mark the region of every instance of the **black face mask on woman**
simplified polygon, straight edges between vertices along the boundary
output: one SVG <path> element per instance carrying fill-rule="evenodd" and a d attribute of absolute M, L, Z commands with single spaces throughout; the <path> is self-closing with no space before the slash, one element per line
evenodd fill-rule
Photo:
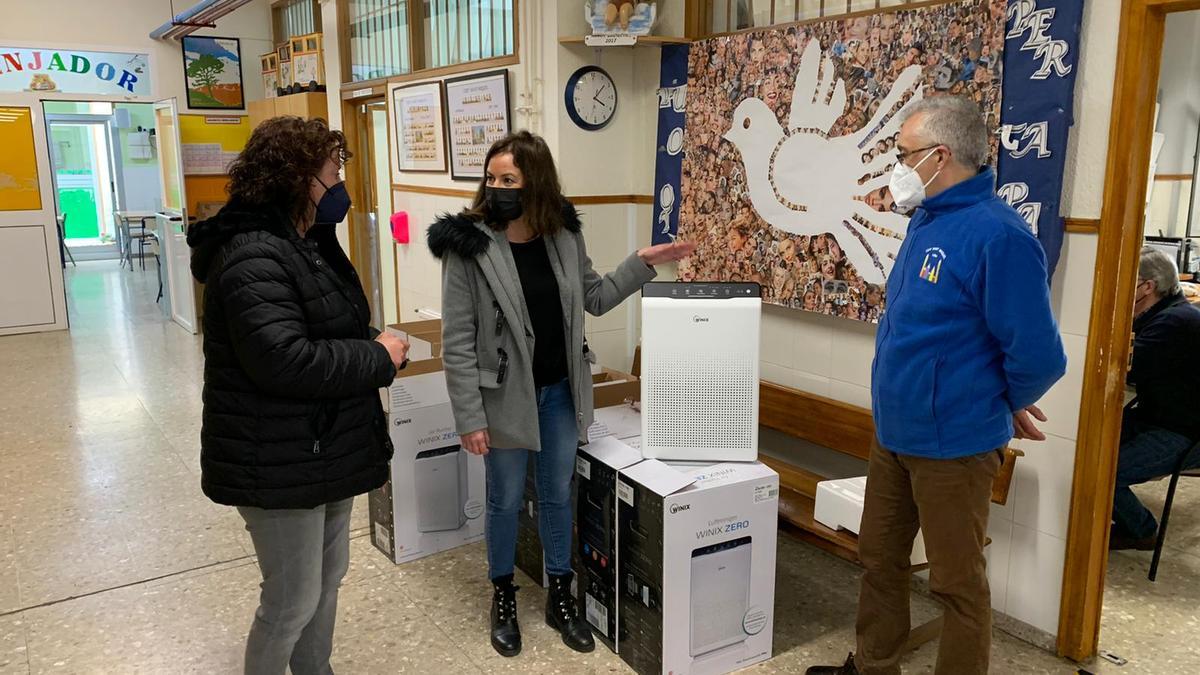
<path fill-rule="evenodd" d="M 340 181 L 330 186 L 326 186 L 320 177 L 313 177 L 326 188 L 326 192 L 316 205 L 315 224 L 336 224 L 344 220 L 351 206 L 351 199 L 345 187 L 344 182 Z"/>
<path fill-rule="evenodd" d="M 485 200 L 484 204 L 486 213 L 489 219 L 500 225 L 504 225 L 521 217 L 523 210 L 521 199 L 521 188 L 501 188 L 485 186 Z"/>

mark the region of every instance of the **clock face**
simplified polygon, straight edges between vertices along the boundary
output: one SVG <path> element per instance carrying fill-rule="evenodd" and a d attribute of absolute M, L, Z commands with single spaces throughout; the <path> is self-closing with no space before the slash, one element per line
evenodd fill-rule
<path fill-rule="evenodd" d="M 566 103 L 568 112 L 575 123 L 584 129 L 595 130 L 602 128 L 614 117 L 617 103 L 617 92 L 613 81 L 607 73 L 596 67 L 590 66 L 577 71 L 568 83 L 566 94 Z"/>

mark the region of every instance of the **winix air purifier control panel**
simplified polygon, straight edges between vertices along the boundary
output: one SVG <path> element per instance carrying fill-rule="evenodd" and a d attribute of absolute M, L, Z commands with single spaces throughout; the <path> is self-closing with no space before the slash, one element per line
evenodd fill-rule
<path fill-rule="evenodd" d="M 754 283 L 661 283 L 647 283 L 643 288 L 642 313 L 642 397 L 643 453 L 646 458 L 700 462 L 751 461 L 757 459 L 761 306 L 761 287 Z"/>
<path fill-rule="evenodd" d="M 464 508 L 468 495 L 467 457 L 458 445 L 419 452 L 414 461 L 414 473 L 418 515 L 418 532 L 430 532 L 456 530 L 465 525 L 467 520 Z"/>

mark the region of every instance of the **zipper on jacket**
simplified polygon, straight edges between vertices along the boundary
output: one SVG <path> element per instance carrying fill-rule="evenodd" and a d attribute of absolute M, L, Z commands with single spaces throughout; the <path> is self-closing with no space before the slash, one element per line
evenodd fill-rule
<path fill-rule="evenodd" d="M 497 375 L 497 384 L 502 384 L 505 378 L 508 365 L 508 356 L 506 351 L 502 348 L 497 349 L 499 356 L 499 363 Z"/>
<path fill-rule="evenodd" d="M 312 449 L 313 454 L 318 454 L 321 452 L 320 447 L 320 440 L 318 439 L 319 440 L 315 440 L 313 446 L 313 451 Z"/>
<path fill-rule="evenodd" d="M 495 337 L 499 338 L 502 336 L 505 319 L 505 316 L 498 302 L 494 300 L 493 304 L 495 309 L 495 318 L 496 322 L 495 327 Z"/>

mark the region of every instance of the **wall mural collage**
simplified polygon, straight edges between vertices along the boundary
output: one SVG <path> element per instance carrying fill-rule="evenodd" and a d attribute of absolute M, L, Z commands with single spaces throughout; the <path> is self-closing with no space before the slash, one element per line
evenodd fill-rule
<path fill-rule="evenodd" d="M 907 218 L 892 212 L 886 184 L 896 159 L 896 140 L 903 109 L 923 97 L 950 94 L 970 97 L 979 104 L 993 133 L 999 125 L 1006 12 L 1006 0 L 966 0 L 921 8 L 733 34 L 693 44 L 689 55 L 687 105 L 678 237 L 698 243 L 697 253 L 678 268 L 681 280 L 755 281 L 761 284 L 766 303 L 875 323 L 883 312 L 886 279 L 907 229 Z M 999 142 L 995 139 L 990 163 L 994 164 Z"/>

